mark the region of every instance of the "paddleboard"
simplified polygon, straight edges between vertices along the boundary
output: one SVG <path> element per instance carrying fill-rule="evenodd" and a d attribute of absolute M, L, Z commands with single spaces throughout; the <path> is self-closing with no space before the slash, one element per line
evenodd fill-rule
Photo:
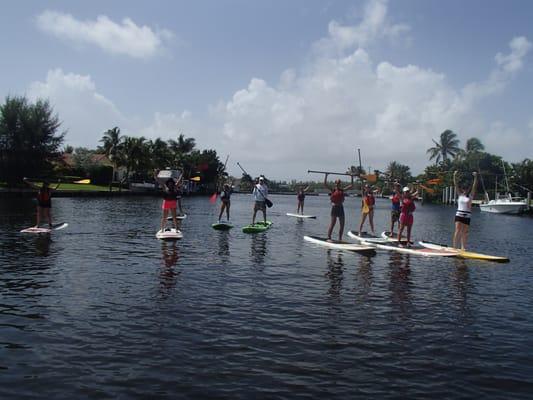
<path fill-rule="evenodd" d="M 263 232 L 267 230 L 271 227 L 272 223 L 271 221 L 266 221 L 266 223 L 262 221 L 252 224 L 248 225 L 242 228 L 243 233 L 258 233 Z"/>
<path fill-rule="evenodd" d="M 375 254 L 375 247 L 371 245 L 365 245 L 343 241 L 333 240 L 328 241 L 327 238 L 320 237 L 314 236 L 304 236 L 304 240 L 322 246 L 329 248 L 348 251 L 359 252 L 367 254 Z"/>
<path fill-rule="evenodd" d="M 508 262 L 511 260 L 508 257 L 488 255 L 469 251 L 467 251 L 453 248 L 446 245 L 429 242 L 424 241 L 420 241 L 419 244 L 424 247 L 430 249 L 434 249 L 442 251 L 447 251 L 452 253 L 461 258 L 500 262 Z"/>
<path fill-rule="evenodd" d="M 408 247 L 403 244 L 396 242 L 374 243 L 363 241 L 362 240 L 362 244 L 374 245 L 376 248 L 385 250 L 422 256 L 429 257 L 452 257 L 457 254 L 447 251 L 435 249 L 431 249 L 420 246 L 414 246 Z"/>
<path fill-rule="evenodd" d="M 316 216 L 312 215 L 307 215 L 292 213 L 286 213 L 287 216 L 292 217 L 303 219 L 316 219 Z"/>
<path fill-rule="evenodd" d="M 381 233 L 381 237 L 387 239 L 388 242 L 398 242 L 397 235 L 397 233 L 393 234 L 395 235 L 391 237 L 389 231 L 385 231 Z M 402 242 L 407 241 L 407 239 L 403 239 L 404 236 L 402 236 Z"/>
<path fill-rule="evenodd" d="M 66 228 L 68 225 L 68 223 L 60 223 L 52 225 L 52 229 L 48 228 L 38 227 L 37 228 L 33 227 L 27 228 L 20 231 L 22 233 L 31 233 L 38 234 L 49 233 L 53 230 L 60 230 Z"/>
<path fill-rule="evenodd" d="M 187 214 L 180 214 L 182 215 L 178 215 L 177 214 L 176 219 L 181 220 L 185 219 L 187 218 Z M 172 221 L 174 217 L 170 216 L 166 218 L 168 219 L 166 220 Z"/>
<path fill-rule="evenodd" d="M 163 231 L 159 230 L 156 234 L 156 238 L 158 239 L 165 240 L 178 240 L 183 238 L 183 235 L 181 231 L 174 228 L 167 228 Z"/>
<path fill-rule="evenodd" d="M 228 230 L 232 228 L 233 228 L 233 224 L 232 224 L 228 221 L 219 221 L 221 222 L 214 223 L 212 224 L 212 228 L 216 230 Z"/>
<path fill-rule="evenodd" d="M 348 231 L 348 236 L 362 242 L 363 241 L 365 241 L 371 243 L 385 243 L 389 241 L 391 239 L 387 238 L 379 237 L 366 233 L 368 232 L 364 232 Z"/>

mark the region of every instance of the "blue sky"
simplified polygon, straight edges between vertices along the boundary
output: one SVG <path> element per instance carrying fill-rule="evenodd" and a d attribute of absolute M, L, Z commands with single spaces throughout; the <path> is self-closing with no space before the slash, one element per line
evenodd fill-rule
<path fill-rule="evenodd" d="M 180 132 L 196 138 L 199 148 L 215 148 L 223 160 L 230 153 L 229 171 L 238 174 L 237 160 L 253 174 L 263 173 L 277 179 L 307 178 L 306 169 L 342 170 L 353 161 L 356 147 L 361 147 L 364 165 L 383 170 L 393 160 L 410 165 L 414 172 L 420 172 L 427 163 L 426 150 L 444 129 L 455 130 L 464 143 L 471 136 L 479 137 L 489 150 L 513 162 L 532 156 L 533 122 L 532 100 L 533 62 L 531 55 L 533 3 L 524 1 L 428 1 L 424 0 L 314 1 L 220 1 L 167 1 L 143 2 L 127 1 L 32 1 L 7 3 L 0 17 L 1 50 L 3 73 L 0 77 L 0 94 L 49 98 L 67 130 L 66 145 L 95 147 L 105 130 L 119 125 L 124 135 L 173 138 Z"/>

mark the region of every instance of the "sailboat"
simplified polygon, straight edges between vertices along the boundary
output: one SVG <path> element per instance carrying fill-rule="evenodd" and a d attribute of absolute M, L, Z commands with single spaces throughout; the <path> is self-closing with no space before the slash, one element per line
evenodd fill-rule
<path fill-rule="evenodd" d="M 510 191 L 504 164 L 502 163 L 507 191 L 505 195 L 500 195 L 498 192 L 498 182 L 496 176 L 495 199 L 490 200 L 487 192 L 485 191 L 486 200 L 480 206 L 481 211 L 502 214 L 520 214 L 527 210 L 527 200 L 521 197 L 513 197 Z"/>

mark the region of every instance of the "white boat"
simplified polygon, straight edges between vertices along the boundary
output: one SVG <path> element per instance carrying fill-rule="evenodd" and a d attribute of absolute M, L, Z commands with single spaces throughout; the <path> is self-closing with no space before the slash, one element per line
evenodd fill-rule
<path fill-rule="evenodd" d="M 496 199 L 480 204 L 481 211 L 493 213 L 506 214 L 519 214 L 524 212 L 527 208 L 527 202 L 524 198 L 518 197 L 512 197 L 510 194 L 506 196 L 500 196 Z"/>

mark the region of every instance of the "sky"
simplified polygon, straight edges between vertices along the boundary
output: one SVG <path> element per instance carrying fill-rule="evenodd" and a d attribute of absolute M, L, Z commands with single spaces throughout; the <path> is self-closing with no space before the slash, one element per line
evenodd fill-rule
<path fill-rule="evenodd" d="M 0 95 L 48 99 L 67 131 L 65 145 L 95 148 L 106 130 L 119 126 L 123 135 L 174 140 L 180 133 L 196 139 L 198 149 L 215 149 L 223 162 L 229 154 L 228 172 L 240 177 L 237 161 L 253 176 L 262 174 L 272 179 L 321 179 L 307 174 L 307 170 L 345 171 L 348 165 L 357 165 L 356 154 L 359 147 L 364 168 L 384 170 L 392 160 L 409 166 L 414 174 L 420 173 L 429 162 L 426 151 L 446 128 L 456 132 L 463 146 L 469 137 L 478 137 L 489 151 L 513 162 L 533 157 L 533 56 L 533 1 L 460 0 L 363 0 L 284 0 L 108 1 L 75 2 L 30 0 L 22 2 L 6 2 L 0 15 L 1 55 Z"/>

